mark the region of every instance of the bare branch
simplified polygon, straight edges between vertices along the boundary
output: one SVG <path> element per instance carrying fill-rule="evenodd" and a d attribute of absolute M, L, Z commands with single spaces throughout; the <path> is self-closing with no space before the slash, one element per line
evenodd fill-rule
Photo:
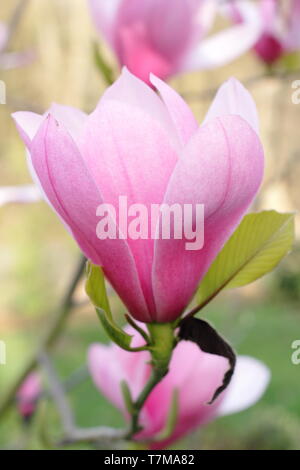
<path fill-rule="evenodd" d="M 81 255 L 65 294 L 62 300 L 61 305 L 54 316 L 52 324 L 47 328 L 41 340 L 39 345 L 27 362 L 22 372 L 4 396 L 0 404 L 0 415 L 6 411 L 12 402 L 17 391 L 21 384 L 27 376 L 35 367 L 37 363 L 37 359 L 41 351 L 44 351 L 51 347 L 59 335 L 74 304 L 73 297 L 76 288 L 81 278 L 84 271 L 86 261 L 84 257 Z"/>
<path fill-rule="evenodd" d="M 105 442 L 124 439 L 129 431 L 127 430 L 116 429 L 104 426 L 103 427 L 87 428 L 78 428 L 76 425 L 74 416 L 65 393 L 64 388 L 54 368 L 50 358 L 46 352 L 42 352 L 39 357 L 39 361 L 47 376 L 48 380 L 50 394 L 57 407 L 61 420 L 64 432 L 64 436 L 58 445 L 64 445 L 79 442 L 97 442 L 101 441 Z"/>

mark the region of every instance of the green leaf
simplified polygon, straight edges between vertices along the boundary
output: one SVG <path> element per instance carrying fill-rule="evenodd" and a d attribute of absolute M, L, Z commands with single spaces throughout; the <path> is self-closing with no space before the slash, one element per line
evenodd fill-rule
<path fill-rule="evenodd" d="M 101 73 L 107 85 L 109 85 L 113 84 L 114 80 L 114 76 L 112 68 L 107 64 L 103 58 L 98 45 L 97 43 L 93 43 L 93 49 L 94 61 L 97 67 Z"/>
<path fill-rule="evenodd" d="M 173 433 L 177 422 L 178 414 L 179 399 L 178 394 L 178 389 L 174 389 L 172 394 L 172 398 L 165 425 L 163 429 L 155 436 L 154 441 L 158 442 L 161 441 L 168 439 Z"/>
<path fill-rule="evenodd" d="M 111 340 L 122 348 L 129 351 L 134 350 L 130 346 L 132 340 L 132 336 L 126 333 L 114 322 L 112 317 L 106 312 L 103 309 L 96 307 L 96 311 L 103 327 Z"/>
<path fill-rule="evenodd" d="M 129 414 L 133 414 L 134 412 L 134 402 L 132 398 L 131 392 L 127 383 L 125 380 L 122 380 L 120 385 L 123 398 L 126 408 Z"/>
<path fill-rule="evenodd" d="M 100 308 L 106 311 L 110 318 L 112 315 L 106 290 L 105 281 L 104 275 L 101 267 L 93 264 L 89 261 L 87 261 L 86 268 L 86 274 L 87 278 L 85 286 L 85 290 L 91 301 L 95 306 Z"/>
<path fill-rule="evenodd" d="M 94 305 L 101 323 L 111 340 L 117 344 L 122 348 L 126 350 L 132 350 L 130 347 L 132 336 L 124 332 L 114 321 L 111 311 L 106 291 L 104 275 L 101 267 L 94 265 L 90 262 L 87 262 L 87 279 L 85 287 L 87 294 Z"/>
<path fill-rule="evenodd" d="M 278 213 L 275 211 L 264 211 L 259 213 L 252 213 L 245 216 L 241 223 L 218 255 L 200 284 L 198 292 L 198 299 L 202 306 L 206 305 L 216 295 L 223 289 L 234 288 L 246 285 L 261 277 L 272 270 L 291 249 L 294 238 L 294 213 Z"/>

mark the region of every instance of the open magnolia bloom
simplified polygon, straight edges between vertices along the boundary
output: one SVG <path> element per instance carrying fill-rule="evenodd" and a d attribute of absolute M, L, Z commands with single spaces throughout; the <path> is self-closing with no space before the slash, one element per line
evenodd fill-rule
<path fill-rule="evenodd" d="M 120 65 L 126 65 L 131 72 L 149 84 L 149 76 L 152 72 L 160 78 L 165 79 L 178 73 L 221 66 L 235 59 L 253 46 L 257 39 L 261 29 L 260 16 L 251 1 L 239 0 L 240 10 L 243 21 L 240 25 L 234 26 L 207 38 L 208 33 L 211 29 L 218 9 L 219 0 L 89 0 L 91 13 L 96 26 L 116 55 Z"/>
<path fill-rule="evenodd" d="M 187 341 L 181 341 L 174 350 L 167 376 L 156 386 L 149 396 L 140 415 L 140 423 L 144 430 L 135 436 L 135 440 L 148 441 L 150 447 L 158 449 L 166 447 L 193 430 L 220 416 L 241 411 L 251 406 L 261 398 L 269 382 L 270 376 L 269 369 L 258 360 L 245 356 L 238 357 L 235 372 L 228 387 L 217 399 L 213 404 L 208 405 L 216 389 L 222 382 L 224 374 L 229 365 L 226 358 L 212 354 L 205 353 L 194 343 Z M 149 363 L 150 356 L 148 352 L 142 352 L 132 353 L 124 351 L 113 344 L 109 345 L 93 344 L 90 348 L 88 354 L 88 362 L 91 375 L 96 386 L 104 396 L 123 412 L 126 419 L 128 415 L 125 409 L 120 384 L 124 380 L 128 383 L 134 400 L 149 378 L 151 367 Z M 161 440 L 158 434 L 164 429 L 170 410 L 175 389 L 178 394 L 176 423 L 169 436 Z M 142 344 L 136 336 L 133 341 L 136 346 Z M 127 327 L 127 332 L 132 334 L 133 330 Z"/>
<path fill-rule="evenodd" d="M 262 31 L 254 47 L 255 52 L 265 63 L 269 64 L 273 63 L 285 54 L 296 51 L 300 49 L 300 0 L 287 0 L 283 1 L 273 0 L 259 0 L 257 6 L 257 10 L 260 15 L 262 22 Z M 242 9 L 240 9 L 240 2 L 235 0 L 226 7 L 231 17 L 236 23 L 241 24 L 244 22 Z"/>
<path fill-rule="evenodd" d="M 188 106 L 176 92 L 155 76 L 151 76 L 151 81 L 160 93 L 161 98 L 147 85 L 124 69 L 122 75 L 104 94 L 94 112 L 88 116 L 79 110 L 54 104 L 43 116 L 28 112 L 15 112 L 14 117 L 21 136 L 29 151 L 29 165 L 33 178 L 41 188 L 47 200 L 63 221 L 87 257 L 95 265 L 102 266 L 106 276 L 121 298 L 133 317 L 144 322 L 171 322 L 180 316 L 190 301 L 199 283 L 220 250 L 238 225 L 254 198 L 262 181 L 264 161 L 262 146 L 259 139 L 256 107 L 250 95 L 237 80 L 231 79 L 221 87 L 207 114 L 203 124 L 199 126 Z M 182 208 L 186 205 L 191 208 L 190 221 L 197 220 L 197 208 L 200 203 L 204 208 L 203 226 L 194 232 L 195 240 L 202 230 L 205 244 L 199 249 L 186 249 L 191 239 L 184 231 L 179 239 L 172 228 L 169 237 L 143 235 L 131 237 L 119 216 L 124 198 L 132 216 L 142 209 L 149 215 L 154 205 L 171 207 L 175 204 Z M 152 218 L 153 228 L 162 226 L 163 213 L 156 212 Z M 104 231 L 99 234 L 99 219 Z M 106 206 L 106 220 L 101 216 Z"/>

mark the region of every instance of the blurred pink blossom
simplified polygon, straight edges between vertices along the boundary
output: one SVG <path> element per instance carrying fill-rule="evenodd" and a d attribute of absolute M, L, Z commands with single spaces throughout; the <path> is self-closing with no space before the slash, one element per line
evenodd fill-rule
<path fill-rule="evenodd" d="M 266 64 L 271 64 L 280 58 L 285 54 L 296 51 L 300 49 L 300 0 L 287 0 L 283 1 L 273 0 L 259 0 L 257 8 L 262 20 L 262 31 L 260 36 L 254 47 L 255 52 Z M 244 21 L 240 9 L 240 2 L 235 0 L 226 8 L 230 9 L 230 14 L 234 21 L 239 24 L 243 24 Z"/>
<path fill-rule="evenodd" d="M 35 410 L 37 401 L 41 393 L 41 380 L 39 374 L 34 372 L 27 376 L 17 392 L 16 397 L 17 403 L 17 407 L 20 414 L 25 420 L 31 417 Z"/>
<path fill-rule="evenodd" d="M 241 411 L 255 404 L 262 396 L 270 380 L 270 373 L 267 367 L 258 360 L 245 356 L 238 357 L 235 372 L 231 382 L 228 387 L 217 399 L 212 405 L 208 405 L 215 391 L 222 383 L 224 374 L 228 368 L 228 362 L 226 358 L 211 354 L 205 353 L 193 342 L 182 341 L 176 346 L 171 360 L 169 373 L 155 388 L 149 396 L 141 413 L 141 425 L 145 428 L 136 436 L 136 440 L 149 441 L 151 448 L 165 448 L 188 433 L 214 419 L 220 416 Z M 127 420 L 128 416 L 124 406 L 120 385 L 121 380 L 126 380 L 135 400 L 147 381 L 151 372 L 151 367 L 149 363 L 150 356 L 148 352 L 139 352 L 133 353 L 124 351 L 114 344 L 107 345 L 93 344 L 90 348 L 88 354 L 88 362 L 91 375 L 96 386 L 104 396 L 123 412 Z M 167 440 L 155 442 L 155 437 L 164 428 L 172 400 L 174 389 L 178 390 L 178 412 L 176 425 L 171 435 Z M 134 336 L 133 343 L 137 347 L 143 343 Z M 134 330 L 128 328 L 127 333 L 134 334 Z"/>
<path fill-rule="evenodd" d="M 117 56 L 120 65 L 126 65 L 133 74 L 150 84 L 150 72 L 164 79 L 182 72 L 221 66 L 233 60 L 252 47 L 258 37 L 260 30 L 260 18 L 251 2 L 244 0 L 239 1 L 243 23 L 220 32 L 210 37 L 206 37 L 211 29 L 218 9 L 219 0 L 89 0 L 90 8 L 95 25 Z"/>

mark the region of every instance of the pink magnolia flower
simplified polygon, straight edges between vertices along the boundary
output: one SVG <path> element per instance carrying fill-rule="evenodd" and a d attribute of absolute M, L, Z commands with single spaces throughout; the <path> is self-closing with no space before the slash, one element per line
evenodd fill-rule
<path fill-rule="evenodd" d="M 300 49 L 300 0 L 286 0 L 284 3 L 277 0 L 260 0 L 259 4 L 257 7 L 262 19 L 262 31 L 260 36 L 254 47 L 255 52 L 266 64 L 272 64 L 285 54 Z M 239 0 L 229 6 L 233 19 L 238 23 L 243 24 L 243 20 L 239 6 Z"/>
<path fill-rule="evenodd" d="M 143 322 L 169 322 L 179 317 L 190 301 L 199 283 L 219 251 L 238 225 L 258 190 L 263 176 L 263 151 L 258 135 L 258 123 L 255 105 L 250 95 L 238 81 L 231 79 L 221 87 L 207 114 L 203 124 L 199 127 L 189 107 L 174 90 L 153 75 L 150 80 L 160 93 L 161 97 L 140 80 L 124 70 L 120 78 L 104 94 L 95 111 L 89 116 L 73 108 L 54 104 L 44 116 L 28 112 L 15 113 L 14 118 L 20 133 L 30 153 L 29 164 L 34 179 L 38 182 L 50 204 L 64 222 L 84 253 L 94 264 L 102 266 L 106 276 L 134 317 Z M 152 205 L 190 204 L 194 212 L 197 203 L 205 206 L 204 247 L 200 250 L 186 250 L 187 238 L 144 238 L 132 239 L 121 232 L 118 221 L 111 216 L 109 220 L 116 230 L 117 238 L 99 239 L 96 232 L 98 222 L 97 209 L 100 204 L 108 203 L 119 212 L 119 196 L 126 196 L 129 207 L 139 202 L 150 214 Z M 161 222 L 161 214 L 156 217 L 156 225 Z"/>
<path fill-rule="evenodd" d="M 16 397 L 18 410 L 21 416 L 26 419 L 30 418 L 34 412 L 36 408 L 36 404 L 39 397 L 41 393 L 41 383 L 40 376 L 36 372 L 32 372 L 34 373 L 29 374 L 26 378 L 17 392 Z"/>
<path fill-rule="evenodd" d="M 141 413 L 141 425 L 145 428 L 136 436 L 136 440 L 149 441 L 152 448 L 164 448 L 193 430 L 220 416 L 237 412 L 252 406 L 263 394 L 268 384 L 270 377 L 270 373 L 267 367 L 259 361 L 249 357 L 243 356 L 238 357 L 235 372 L 231 382 L 227 388 L 212 405 L 208 405 L 215 391 L 223 381 L 224 374 L 228 368 L 228 362 L 226 358 L 211 354 L 205 353 L 193 342 L 182 341 L 176 346 L 171 360 L 169 373 L 155 388 L 149 396 Z M 151 367 L 148 362 L 150 357 L 148 352 L 129 353 L 119 348 L 114 344 L 107 345 L 93 344 L 90 348 L 88 354 L 88 362 L 91 375 L 96 386 L 104 396 L 123 412 L 127 420 L 128 416 L 124 406 L 120 385 L 121 380 L 126 380 L 135 399 L 147 381 L 151 372 Z M 171 435 L 167 440 L 155 442 L 158 433 L 164 429 L 175 388 L 178 393 L 178 412 L 176 425 Z M 135 336 L 133 340 L 135 346 L 142 344 Z M 132 334 L 132 329 L 126 330 Z"/>
<path fill-rule="evenodd" d="M 229 28 L 209 38 L 204 38 L 212 27 L 219 0 L 89 0 L 90 8 L 95 25 L 115 53 L 121 65 L 126 65 L 131 72 L 149 84 L 150 72 L 164 79 L 181 72 L 214 67 L 223 65 L 239 56 L 252 47 L 258 37 L 260 29 L 260 18 L 250 1 L 240 0 L 243 24 Z"/>

